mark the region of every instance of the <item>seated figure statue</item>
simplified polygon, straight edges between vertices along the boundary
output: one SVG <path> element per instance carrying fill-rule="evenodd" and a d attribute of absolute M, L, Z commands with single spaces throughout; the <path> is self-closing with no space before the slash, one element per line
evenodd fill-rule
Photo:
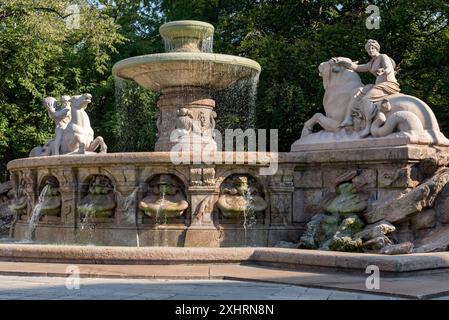
<path fill-rule="evenodd" d="M 54 120 L 55 124 L 55 137 L 52 148 L 52 155 L 60 155 L 60 148 L 63 136 L 64 131 L 71 119 L 70 108 L 70 102 L 71 96 L 63 95 L 60 100 L 60 104 L 57 104 L 55 99 L 53 97 L 49 97 L 45 98 L 43 103 L 47 110 L 49 116 Z"/>
<path fill-rule="evenodd" d="M 335 148 L 335 142 L 350 142 L 350 145 L 338 144 L 343 147 L 351 147 L 353 141 L 365 138 L 382 138 L 375 143 L 379 145 L 419 144 L 449 146 L 449 141 L 441 132 L 436 118 L 430 107 L 424 102 L 418 98 L 400 93 L 400 88 L 395 73 L 395 62 L 389 56 L 380 53 L 380 44 L 374 40 L 368 40 L 365 47 L 371 59 L 367 64 L 359 64 L 346 57 L 335 57 L 320 64 L 318 69 L 323 82 L 325 93 L 323 99 L 323 105 L 325 114 L 317 113 L 304 123 L 301 138 L 292 144 L 291 151 L 300 151 L 327 148 L 326 143 Z M 369 72 L 376 76 L 376 80 L 374 84 L 363 85 L 358 72 Z M 314 132 L 314 128 L 318 123 L 324 130 Z"/>
<path fill-rule="evenodd" d="M 365 137 L 370 134 L 370 129 L 373 119 L 376 115 L 377 107 L 376 102 L 384 101 L 384 110 L 389 110 L 387 96 L 400 92 L 400 88 L 395 76 L 395 61 L 385 54 L 380 54 L 380 44 L 375 40 L 369 39 L 365 45 L 365 48 L 371 59 L 368 63 L 359 65 L 354 62 L 350 62 L 343 60 L 341 62 L 346 68 L 359 72 L 371 72 L 376 78 L 375 84 L 368 84 L 361 88 L 356 94 L 346 112 L 345 118 L 339 127 L 343 127 L 352 125 L 352 115 L 363 110 L 366 121 L 365 127 L 360 136 Z M 340 62 L 337 57 L 337 63 Z"/>

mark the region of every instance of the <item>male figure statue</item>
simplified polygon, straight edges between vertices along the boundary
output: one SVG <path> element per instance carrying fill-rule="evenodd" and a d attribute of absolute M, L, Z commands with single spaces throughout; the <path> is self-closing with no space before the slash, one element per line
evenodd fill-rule
<path fill-rule="evenodd" d="M 70 110 L 70 102 L 71 96 L 63 95 L 60 101 L 60 105 L 58 105 L 53 97 L 49 97 L 45 98 L 43 103 L 47 110 L 49 115 L 55 122 L 55 137 L 53 145 L 52 155 L 60 155 L 60 148 L 64 131 L 70 121 L 71 117 Z"/>

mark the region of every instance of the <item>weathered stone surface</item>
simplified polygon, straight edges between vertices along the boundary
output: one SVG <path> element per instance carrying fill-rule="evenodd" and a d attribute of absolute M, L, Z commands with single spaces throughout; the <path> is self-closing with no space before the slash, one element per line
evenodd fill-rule
<path fill-rule="evenodd" d="M 345 166 L 344 168 L 338 167 L 328 167 L 323 170 L 323 187 L 336 188 L 340 184 L 344 182 L 348 182 L 357 175 L 357 169 Z"/>
<path fill-rule="evenodd" d="M 378 181 L 379 187 L 386 188 L 405 188 L 412 187 L 410 188 L 416 187 L 419 183 L 418 178 L 414 177 L 412 171 L 412 167 L 410 166 L 406 166 L 398 168 L 391 168 L 385 167 L 379 168 L 378 173 Z"/>
<path fill-rule="evenodd" d="M 321 220 L 320 224 L 320 228 L 319 228 L 315 237 L 315 241 L 320 244 L 324 243 L 326 241 L 334 235 L 337 231 L 339 227 L 341 220 L 339 216 L 337 215 L 325 215 L 325 217 Z"/>
<path fill-rule="evenodd" d="M 13 184 L 12 181 L 6 181 L 8 182 L 0 183 L 0 195 L 7 194 L 13 188 Z"/>
<path fill-rule="evenodd" d="M 362 240 L 359 238 L 354 238 L 353 235 L 358 232 L 363 228 L 364 224 L 362 220 L 356 215 L 352 215 L 342 221 L 337 231 L 332 238 L 328 244 L 329 250 L 350 252 L 359 251 L 362 245 Z"/>
<path fill-rule="evenodd" d="M 449 180 L 449 168 L 443 168 L 438 170 L 435 175 L 408 193 L 397 199 L 386 203 L 365 214 L 364 217 L 368 223 L 373 223 L 384 219 L 393 223 L 402 221 L 411 215 L 433 205 L 438 194 L 443 188 Z"/>
<path fill-rule="evenodd" d="M 312 189 L 308 190 L 304 190 L 304 212 L 310 216 L 316 214 L 320 212 L 322 207 L 323 193 L 321 189 Z"/>
<path fill-rule="evenodd" d="M 294 191 L 293 198 L 293 213 L 292 211 L 293 216 L 292 219 L 294 223 L 303 223 L 308 221 L 310 217 L 308 215 L 305 211 L 304 208 L 304 190 L 302 189 L 297 189 Z"/>
<path fill-rule="evenodd" d="M 315 249 L 319 248 L 327 241 L 337 232 L 341 219 L 336 215 L 329 215 L 322 213 L 315 215 L 307 225 L 306 230 L 300 240 L 299 246 L 300 248 Z"/>
<path fill-rule="evenodd" d="M 436 213 L 434 209 L 430 208 L 422 211 L 411 218 L 411 224 L 414 229 L 417 230 L 425 229 L 434 227 L 436 223 Z"/>
<path fill-rule="evenodd" d="M 410 242 L 406 242 L 404 243 L 393 245 L 388 245 L 385 247 L 381 249 L 379 253 L 384 254 L 391 255 L 404 254 L 408 254 L 412 252 L 414 245 Z"/>
<path fill-rule="evenodd" d="M 322 187 L 322 173 L 320 169 L 316 168 L 311 168 L 307 170 L 295 171 L 294 174 L 294 184 L 296 188 L 318 188 Z"/>
<path fill-rule="evenodd" d="M 377 251 L 388 245 L 389 245 L 393 244 L 391 240 L 387 237 L 385 235 L 381 235 L 381 236 L 376 237 L 369 240 L 363 243 L 362 248 L 369 251 Z"/>
<path fill-rule="evenodd" d="M 343 232 L 350 233 L 351 235 L 359 232 L 363 229 L 364 225 L 363 221 L 356 215 L 352 215 L 344 219 L 341 223 L 338 229 L 338 232 Z"/>
<path fill-rule="evenodd" d="M 395 223 L 396 229 L 397 230 L 391 233 L 391 237 L 395 243 L 413 242 L 415 239 L 414 232 L 411 226 L 410 220 L 406 220 L 406 221 L 399 223 Z"/>
<path fill-rule="evenodd" d="M 340 237 L 338 236 L 334 236 L 329 246 L 329 249 L 333 251 L 352 252 L 356 252 L 360 250 L 362 246 L 362 240 L 360 239 L 352 239 L 351 237 L 347 236 Z"/>
<path fill-rule="evenodd" d="M 336 190 L 337 192 L 337 196 L 327 204 L 324 208 L 325 211 L 332 213 L 337 213 L 343 215 L 345 215 L 363 212 L 367 208 L 368 204 L 368 196 L 361 193 L 357 193 L 357 191 L 352 183 L 342 183 L 341 185 L 337 186 Z"/>
<path fill-rule="evenodd" d="M 356 238 L 360 238 L 363 240 L 367 240 L 377 238 L 392 232 L 396 230 L 395 226 L 388 222 L 388 221 L 383 220 L 379 222 L 377 222 L 377 223 L 365 226 L 365 229 L 358 233 L 354 235 Z"/>
<path fill-rule="evenodd" d="M 439 222 L 444 224 L 449 223 L 449 184 L 446 184 L 445 186 L 438 196 L 435 202 L 435 206 L 434 207 L 437 214 L 437 218 Z"/>
<path fill-rule="evenodd" d="M 424 237 L 419 239 L 414 242 L 415 247 L 414 252 L 419 253 L 431 252 L 444 251 L 448 251 L 449 247 L 449 225 L 445 225 L 434 230 L 430 232 Z"/>
<path fill-rule="evenodd" d="M 298 248 L 298 244 L 296 243 L 285 241 L 278 241 L 274 246 L 274 247 L 281 248 Z"/>
<path fill-rule="evenodd" d="M 320 226 L 321 221 L 325 218 L 326 214 L 318 214 L 314 216 L 313 216 L 309 223 L 307 224 L 306 229 L 305 231 L 300 239 L 299 246 L 300 248 L 309 249 L 316 249 L 318 246 L 316 242 L 315 241 L 315 236 L 317 233 Z"/>

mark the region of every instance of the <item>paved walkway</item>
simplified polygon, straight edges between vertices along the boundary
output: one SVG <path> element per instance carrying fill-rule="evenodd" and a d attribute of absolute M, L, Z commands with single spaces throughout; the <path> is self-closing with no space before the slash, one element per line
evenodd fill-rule
<path fill-rule="evenodd" d="M 361 294 L 372 294 L 383 295 L 413 299 L 429 299 L 449 295 L 449 271 L 443 270 L 425 271 L 417 273 L 403 273 L 397 274 L 379 273 L 379 289 L 369 290 L 366 286 L 367 279 L 370 275 L 361 270 L 351 272 L 316 268 L 286 269 L 257 265 L 224 264 L 164 265 L 120 265 L 84 264 L 72 265 L 61 263 L 4 262 L 0 260 L 0 275 L 7 276 L 42 277 L 57 277 L 62 278 L 67 277 L 72 271 L 72 267 L 76 269 L 82 279 L 94 278 L 113 279 L 180 280 L 211 280 L 215 281 L 226 280 L 233 280 L 246 282 L 305 287 L 335 291 L 359 292 Z"/>
<path fill-rule="evenodd" d="M 0 300 L 42 300 L 94 300 L 98 299 L 125 300 L 264 300 L 394 300 L 399 298 L 378 295 L 301 287 L 297 286 L 226 280 L 160 280 L 138 279 L 110 279 L 80 278 L 79 289 L 68 289 L 66 283 L 71 288 L 76 287 L 77 282 L 70 278 L 54 277 L 4 276 L 0 276 Z"/>

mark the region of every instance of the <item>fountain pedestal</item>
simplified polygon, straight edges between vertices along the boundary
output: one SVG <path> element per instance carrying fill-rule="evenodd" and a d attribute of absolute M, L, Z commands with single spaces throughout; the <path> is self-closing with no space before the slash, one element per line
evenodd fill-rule
<path fill-rule="evenodd" d="M 197 147 L 204 148 L 208 146 L 216 151 L 216 145 L 212 137 L 211 132 L 215 127 L 215 119 L 216 115 L 213 109 L 215 106 L 215 102 L 211 97 L 208 90 L 196 87 L 176 87 L 164 89 L 158 103 L 159 113 L 157 121 L 158 133 L 158 140 L 155 146 L 155 151 L 170 151 L 176 146 L 182 147 L 185 150 L 192 148 L 193 151 Z"/>

